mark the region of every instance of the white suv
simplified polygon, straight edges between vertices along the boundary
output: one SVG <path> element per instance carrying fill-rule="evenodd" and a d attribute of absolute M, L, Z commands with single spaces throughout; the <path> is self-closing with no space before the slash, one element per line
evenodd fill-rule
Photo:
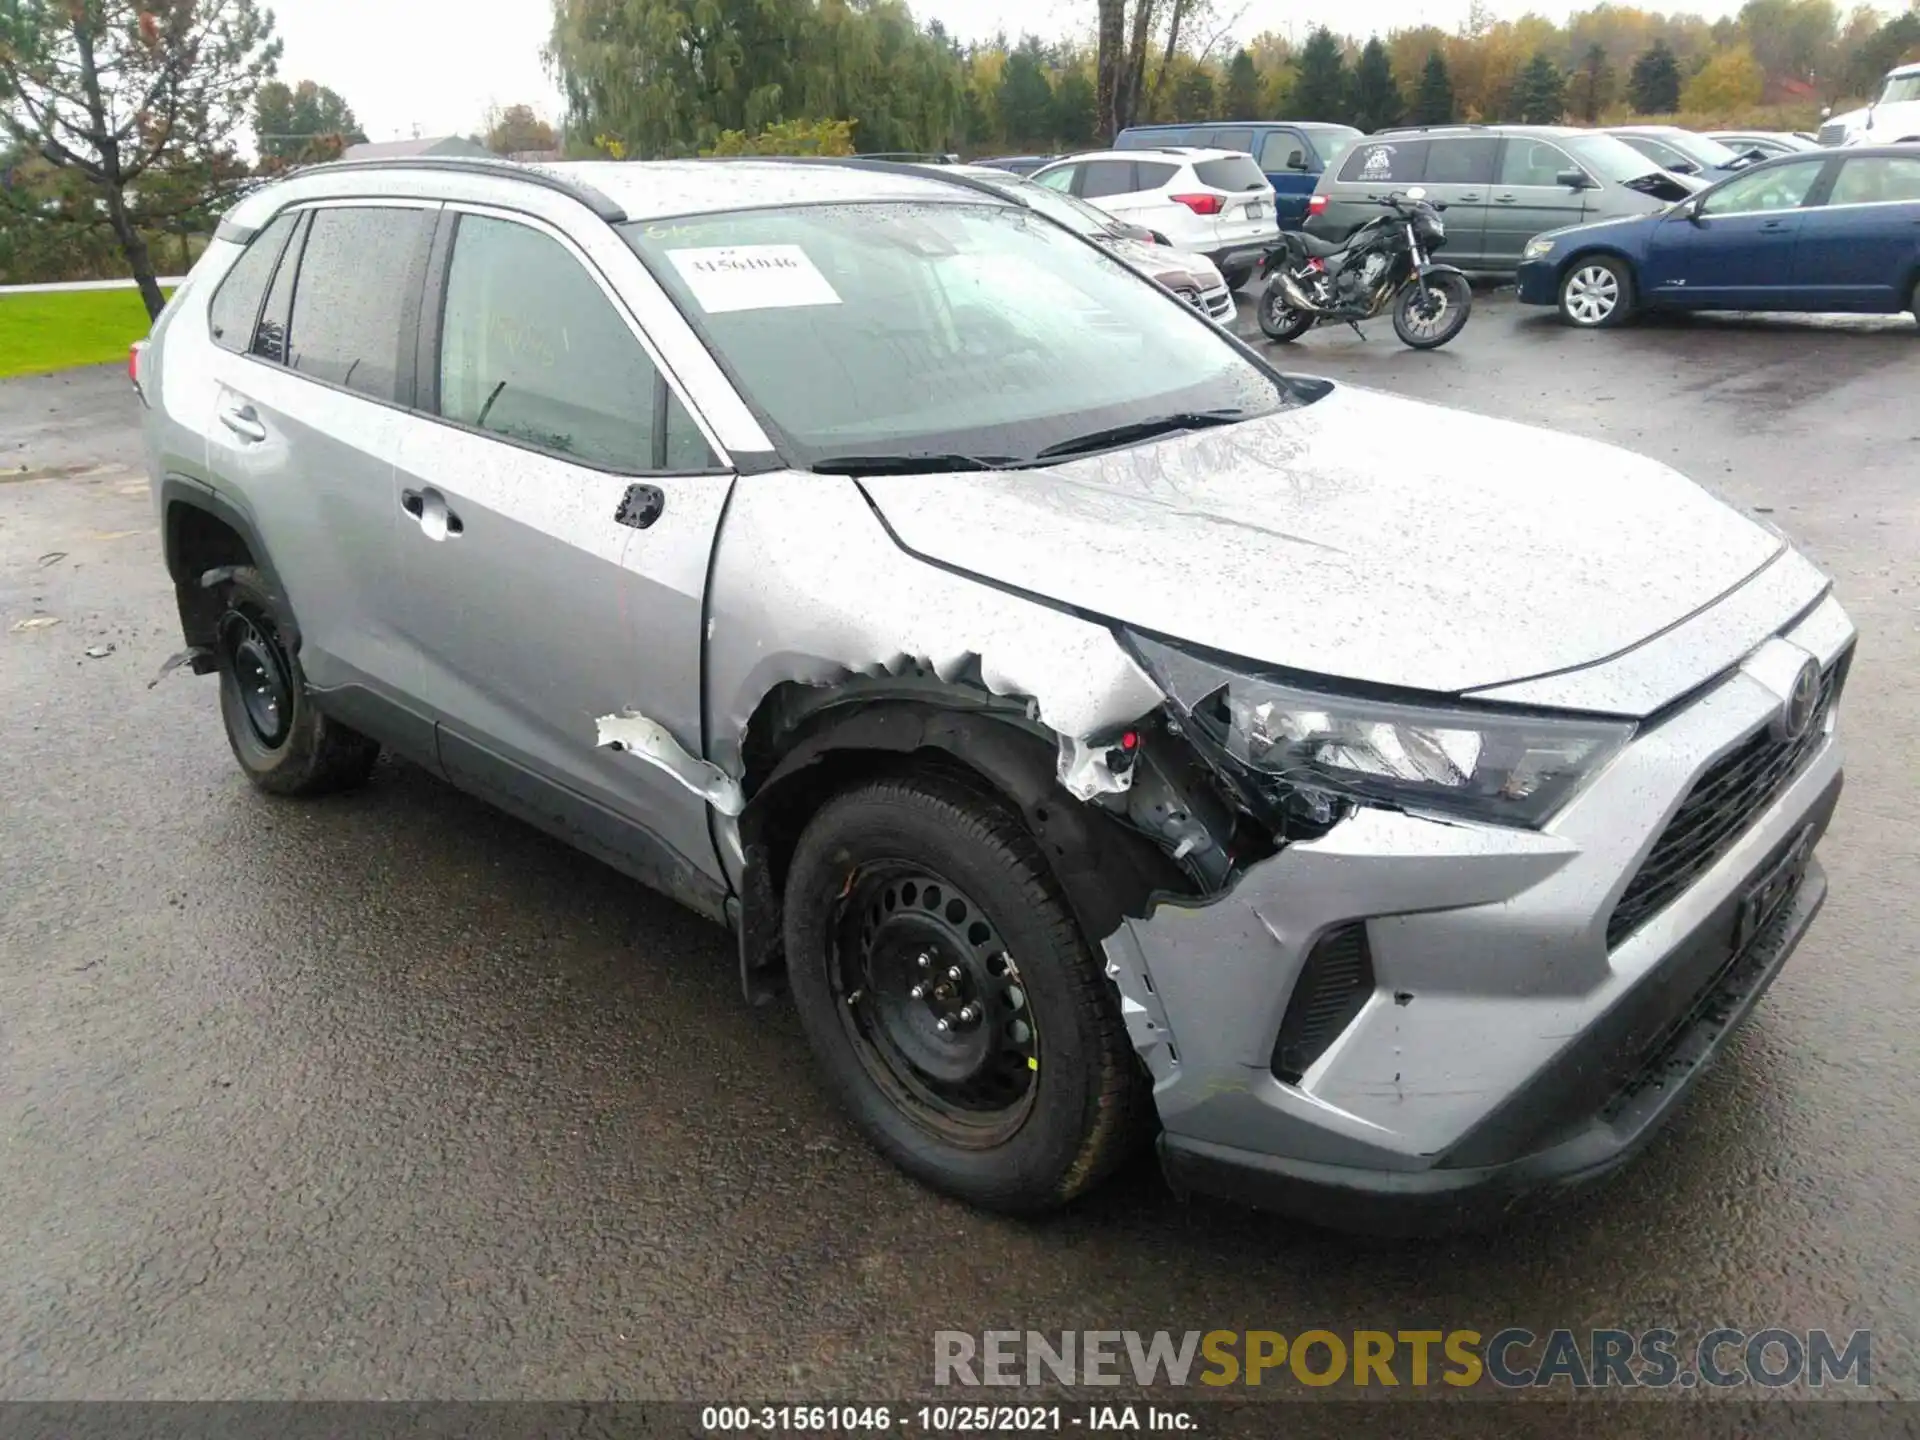
<path fill-rule="evenodd" d="M 1221 270 L 1231 288 L 1238 289 L 1250 276 L 1262 250 L 1277 243 L 1279 232 L 1273 187 L 1249 153 L 1209 148 L 1171 146 L 1155 148 L 1081 153 L 1037 171 L 1029 178 L 1044 186 L 1081 197 L 1105 211 L 1165 235 L 1175 247 L 1204 254 Z"/>

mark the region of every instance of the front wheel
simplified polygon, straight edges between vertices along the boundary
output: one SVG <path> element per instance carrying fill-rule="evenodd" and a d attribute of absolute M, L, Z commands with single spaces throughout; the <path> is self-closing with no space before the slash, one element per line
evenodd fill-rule
<path fill-rule="evenodd" d="M 1269 281 L 1261 295 L 1257 307 L 1258 322 L 1264 334 L 1273 341 L 1287 343 L 1297 339 L 1316 323 L 1316 317 L 1310 312 L 1298 310 L 1289 303 L 1281 287 L 1280 278 L 1276 273 Z"/>
<path fill-rule="evenodd" d="M 1107 1174 L 1138 1137 L 1146 1112 L 1146 1088 L 1109 984 L 1036 843 L 1017 813 L 987 793 L 947 777 L 930 774 L 870 781 L 829 800 L 804 829 L 790 864 L 785 889 L 785 941 L 792 995 L 815 1056 L 855 1123 L 887 1158 L 923 1182 L 974 1204 L 1012 1212 L 1035 1212 L 1063 1204 Z"/>
<path fill-rule="evenodd" d="M 1393 320 L 1395 331 L 1404 343 L 1415 349 L 1433 349 L 1445 345 L 1459 333 L 1469 319 L 1472 303 L 1471 289 L 1465 277 L 1458 273 L 1443 272 L 1416 279 L 1402 289 L 1395 306 Z"/>
<path fill-rule="evenodd" d="M 1633 312 L 1635 301 L 1632 277 L 1624 263 L 1609 256 L 1597 255 L 1577 260 L 1563 277 L 1559 294 L 1559 310 L 1565 322 L 1580 328 L 1612 327 L 1623 323 Z"/>

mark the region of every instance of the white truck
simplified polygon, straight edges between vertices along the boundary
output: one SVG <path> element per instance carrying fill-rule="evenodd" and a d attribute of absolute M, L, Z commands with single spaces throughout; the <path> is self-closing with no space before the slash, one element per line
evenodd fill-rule
<path fill-rule="evenodd" d="M 1822 146 L 1895 143 L 1920 140 L 1920 63 L 1909 63 L 1894 67 L 1884 78 L 1879 95 L 1865 107 L 1837 115 L 1828 114 L 1817 136 Z"/>

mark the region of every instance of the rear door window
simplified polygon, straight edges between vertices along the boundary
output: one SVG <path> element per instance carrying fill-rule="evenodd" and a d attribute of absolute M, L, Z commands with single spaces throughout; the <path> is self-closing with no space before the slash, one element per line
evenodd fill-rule
<path fill-rule="evenodd" d="M 1498 179 L 1502 185 L 1554 187 L 1558 184 L 1557 177 L 1561 172 L 1579 168 L 1567 153 L 1549 142 L 1521 137 L 1511 137 L 1506 141 Z"/>
<path fill-rule="evenodd" d="M 417 315 L 427 248 L 437 212 L 425 209 L 368 206 L 316 208 L 310 223 L 293 298 L 288 362 L 294 370 L 382 401 L 411 403 L 411 396 L 400 396 L 402 336 L 411 341 L 412 318 Z"/>
<path fill-rule="evenodd" d="M 1920 159 L 1897 157 L 1874 157 L 1847 160 L 1835 184 L 1827 205 L 1920 202 Z"/>
<path fill-rule="evenodd" d="M 1434 139 L 1430 144 L 1423 181 L 1430 184 L 1486 185 L 1493 181 L 1499 141 L 1491 137 Z"/>
<path fill-rule="evenodd" d="M 1089 198 L 1129 193 L 1138 188 L 1134 182 L 1134 165 L 1132 161 L 1112 160 L 1095 160 L 1085 163 L 1080 193 Z"/>
<path fill-rule="evenodd" d="M 1421 139 L 1370 141 L 1355 145 L 1342 166 L 1338 177 L 1343 181 L 1398 185 L 1418 182 L 1424 179 L 1429 141 Z"/>
<path fill-rule="evenodd" d="M 1192 168 L 1201 183 L 1213 188 L 1233 192 L 1262 191 L 1269 188 L 1269 183 L 1259 165 L 1249 155 L 1237 155 L 1198 162 Z"/>
<path fill-rule="evenodd" d="M 285 212 L 253 238 L 229 270 L 214 295 L 209 312 L 209 329 L 216 344 L 230 351 L 243 354 L 252 347 L 256 323 L 279 258 L 298 217 L 297 212 Z"/>
<path fill-rule="evenodd" d="M 1179 167 L 1169 163 L 1141 161 L 1135 164 L 1134 189 L 1141 191 L 1159 190 L 1172 181 Z"/>

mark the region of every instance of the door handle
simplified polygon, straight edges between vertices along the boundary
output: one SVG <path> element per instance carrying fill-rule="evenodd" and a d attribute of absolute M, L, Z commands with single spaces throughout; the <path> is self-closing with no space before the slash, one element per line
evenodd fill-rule
<path fill-rule="evenodd" d="M 448 508 L 443 494 L 430 487 L 424 490 L 403 490 L 401 499 L 402 507 L 419 522 L 422 532 L 431 540 L 439 541 L 464 534 L 464 525 L 459 516 Z"/>
<path fill-rule="evenodd" d="M 665 501 L 664 493 L 659 487 L 649 484 L 635 483 L 628 487 L 616 512 L 616 522 L 637 529 L 648 529 L 663 513 Z"/>
<path fill-rule="evenodd" d="M 1479 193 L 1464 193 L 1457 197 L 1458 201 L 1464 203 L 1480 202 L 1483 198 Z"/>
<path fill-rule="evenodd" d="M 1510 193 L 1497 195 L 1494 198 L 1497 203 L 1506 204 L 1511 204 L 1516 203 L 1519 197 Z"/>
<path fill-rule="evenodd" d="M 251 442 L 264 442 L 267 438 L 267 431 L 251 405 L 223 408 L 219 413 L 220 422 L 238 437 Z"/>
<path fill-rule="evenodd" d="M 1779 232 L 1787 228 L 1783 221 L 1775 219 L 1764 222 L 1760 227 L 1762 233 L 1774 233 Z"/>

